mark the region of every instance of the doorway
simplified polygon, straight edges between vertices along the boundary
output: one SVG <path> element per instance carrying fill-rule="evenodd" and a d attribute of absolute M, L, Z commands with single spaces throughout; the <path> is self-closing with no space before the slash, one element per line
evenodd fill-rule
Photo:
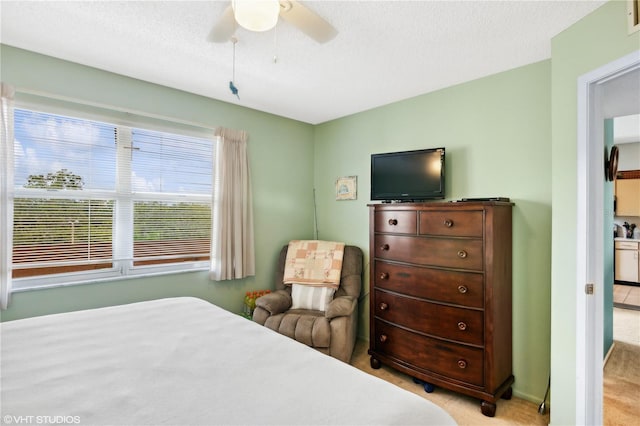
<path fill-rule="evenodd" d="M 577 333 L 576 346 L 576 419 L 578 424 L 601 424 L 603 417 L 603 372 L 604 276 L 604 217 L 603 197 L 604 187 L 603 171 L 604 157 L 604 118 L 640 113 L 640 50 L 581 76 L 578 81 L 578 192 L 577 231 L 576 329 Z"/>

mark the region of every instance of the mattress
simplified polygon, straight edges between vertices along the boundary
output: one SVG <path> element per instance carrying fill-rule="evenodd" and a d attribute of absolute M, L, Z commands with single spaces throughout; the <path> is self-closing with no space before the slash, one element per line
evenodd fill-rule
<path fill-rule="evenodd" d="M 171 298 L 145 302 L 12 321 L 1 324 L 1 419 L 4 424 L 162 425 L 365 425 L 456 424 L 449 414 L 431 402 L 200 299 L 192 298 Z"/>

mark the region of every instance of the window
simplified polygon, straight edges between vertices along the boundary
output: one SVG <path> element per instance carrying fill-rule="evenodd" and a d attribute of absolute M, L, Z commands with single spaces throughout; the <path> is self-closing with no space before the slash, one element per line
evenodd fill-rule
<path fill-rule="evenodd" d="M 214 138 L 204 138 L 75 118 L 17 108 L 14 115 L 15 149 L 14 180 L 15 186 L 13 232 L 13 266 L 14 288 L 77 282 L 122 276 L 170 272 L 208 267 L 211 240 L 212 184 L 215 144 Z"/>

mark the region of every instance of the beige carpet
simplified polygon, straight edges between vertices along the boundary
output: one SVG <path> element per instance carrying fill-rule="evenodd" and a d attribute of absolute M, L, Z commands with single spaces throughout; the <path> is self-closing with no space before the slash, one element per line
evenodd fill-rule
<path fill-rule="evenodd" d="M 640 424 L 640 311 L 614 308 L 614 332 L 615 346 L 604 369 L 603 386 L 603 423 L 607 426 L 627 426 Z M 397 385 L 435 403 L 449 412 L 460 425 L 548 425 L 550 420 L 549 413 L 542 415 L 537 412 L 539 404 L 534 403 L 515 397 L 508 401 L 500 400 L 497 404 L 496 416 L 492 419 L 481 415 L 479 400 L 439 388 L 429 395 L 425 392 L 422 386 L 413 382 L 412 378 L 383 365 L 380 369 L 375 370 L 370 367 L 369 358 L 367 354 L 368 342 L 359 340 L 356 345 L 351 364 L 360 369 Z"/>
<path fill-rule="evenodd" d="M 604 425 L 633 425 L 640 424 L 640 346 L 622 342 L 616 341 L 613 351 L 605 367 L 603 380 L 604 394 L 604 404 L 603 409 Z"/>
<path fill-rule="evenodd" d="M 608 426 L 621 425 L 633 425 L 640 424 L 640 311 L 614 308 L 614 347 L 604 369 L 603 380 L 603 423 Z"/>
<path fill-rule="evenodd" d="M 490 418 L 481 414 L 479 400 L 440 388 L 429 394 L 425 392 L 423 386 L 414 383 L 411 377 L 405 375 L 383 365 L 379 370 L 371 369 L 369 358 L 367 354 L 368 342 L 359 340 L 356 345 L 351 364 L 368 373 L 384 379 L 435 403 L 450 413 L 459 425 L 491 425 L 495 426 L 514 425 L 549 425 L 549 414 L 542 415 L 538 414 L 538 404 L 523 400 L 514 396 L 511 400 L 498 400 L 495 418 Z"/>

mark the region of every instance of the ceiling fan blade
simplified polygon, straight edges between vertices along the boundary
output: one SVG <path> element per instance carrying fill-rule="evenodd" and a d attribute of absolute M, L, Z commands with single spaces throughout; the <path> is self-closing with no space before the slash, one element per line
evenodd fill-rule
<path fill-rule="evenodd" d="M 217 43 L 228 42 L 234 33 L 236 29 L 236 23 L 232 6 L 230 4 L 225 10 L 213 27 L 210 32 L 207 38 L 208 41 Z"/>
<path fill-rule="evenodd" d="M 280 13 L 280 17 L 296 27 L 310 37 L 320 43 L 326 43 L 335 37 L 338 32 L 334 27 L 321 17 L 300 3 L 292 0 L 293 1 L 281 1 L 282 8 Z"/>

